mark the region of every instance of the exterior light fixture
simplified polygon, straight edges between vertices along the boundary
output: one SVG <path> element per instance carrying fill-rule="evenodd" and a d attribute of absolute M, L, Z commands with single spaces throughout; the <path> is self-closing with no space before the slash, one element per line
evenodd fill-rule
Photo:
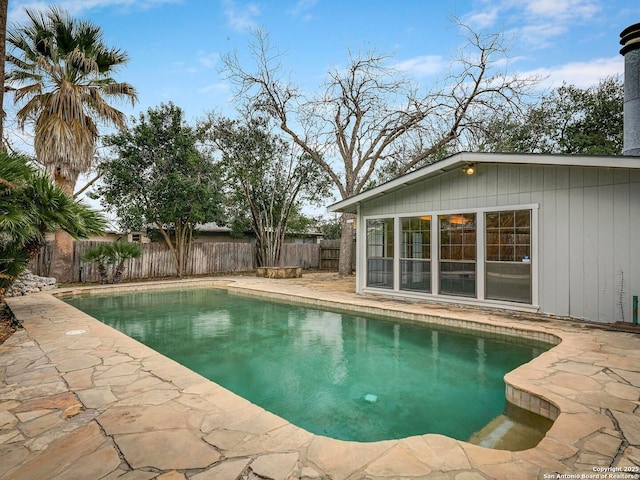
<path fill-rule="evenodd" d="M 463 172 L 467 174 L 467 175 L 471 175 L 475 174 L 476 170 L 474 165 L 468 165 L 463 168 Z"/>

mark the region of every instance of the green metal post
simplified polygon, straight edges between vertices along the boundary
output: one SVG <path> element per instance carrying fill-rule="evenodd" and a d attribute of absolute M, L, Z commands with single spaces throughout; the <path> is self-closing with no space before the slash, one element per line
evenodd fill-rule
<path fill-rule="evenodd" d="M 633 325 L 638 325 L 638 296 L 634 294 L 633 299 Z"/>

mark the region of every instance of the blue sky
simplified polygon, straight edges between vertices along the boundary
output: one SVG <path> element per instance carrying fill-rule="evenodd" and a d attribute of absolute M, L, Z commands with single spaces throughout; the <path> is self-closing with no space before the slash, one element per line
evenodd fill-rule
<path fill-rule="evenodd" d="M 284 52 L 283 65 L 294 82 L 312 91 L 319 89 L 328 67 L 346 64 L 349 49 L 355 51 L 375 48 L 378 52 L 394 54 L 390 62 L 401 67 L 420 82 L 427 84 L 448 68 L 449 60 L 462 41 L 449 19 L 454 15 L 476 30 L 488 32 L 504 31 L 511 44 L 510 72 L 535 72 L 547 77 L 542 87 L 560 86 L 563 81 L 583 88 L 593 85 L 606 76 L 623 73 L 623 59 L 618 52 L 619 33 L 623 28 L 640 21 L 640 3 L 636 0 L 492 0 L 441 1 L 421 0 L 301 0 L 297 1 L 193 0 L 64 0 L 59 2 L 10 0 L 9 23 L 24 21 L 23 7 L 42 8 L 55 2 L 74 16 L 90 20 L 103 28 L 105 44 L 128 51 L 130 62 L 116 74 L 118 79 L 133 84 L 139 93 L 139 102 L 132 108 L 124 103 L 119 107 L 131 116 L 169 100 L 183 108 L 190 119 L 215 111 L 231 115 L 233 111 L 232 90 L 220 71 L 220 55 L 236 50 L 241 58 L 245 58 L 251 37 L 248 30 L 260 27 L 269 32 L 271 43 Z M 9 98 L 6 107 L 11 116 Z"/>
<path fill-rule="evenodd" d="M 42 8 L 55 3 L 76 17 L 92 21 L 103 29 L 105 44 L 127 51 L 131 60 L 115 77 L 136 86 L 140 101 L 133 107 L 127 104 L 117 105 L 128 115 L 138 116 L 140 112 L 170 101 L 181 107 L 191 121 L 213 111 L 233 117 L 234 109 L 232 88 L 221 72 L 220 56 L 236 50 L 241 59 L 247 59 L 251 29 L 262 28 L 269 33 L 271 43 L 284 53 L 283 66 L 293 83 L 310 91 L 319 91 L 328 69 L 347 64 L 349 51 L 371 51 L 394 55 L 388 62 L 426 86 L 447 72 L 451 56 L 464 44 L 450 20 L 453 15 L 478 32 L 504 32 L 511 46 L 509 73 L 534 73 L 546 77 L 539 87 L 549 89 L 567 83 L 586 88 L 609 76 L 624 73 L 623 57 L 619 55 L 619 33 L 629 25 L 640 22 L 640 2 L 636 0 L 366 0 L 63 0 L 58 2 L 11 0 L 9 4 L 9 23 L 19 23 L 25 19 L 23 7 Z M 18 149 L 30 151 L 31 134 L 17 131 L 12 120 L 12 98 L 5 95 L 6 134 Z M 77 189 L 85 183 L 81 177 Z"/>

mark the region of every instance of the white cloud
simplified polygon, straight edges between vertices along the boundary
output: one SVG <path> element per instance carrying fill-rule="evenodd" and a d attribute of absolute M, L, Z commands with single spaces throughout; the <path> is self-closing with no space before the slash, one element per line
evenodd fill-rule
<path fill-rule="evenodd" d="M 543 17 L 547 19 L 552 19 L 556 21 L 564 21 L 574 19 L 585 19 L 592 18 L 597 12 L 599 8 L 593 0 L 529 0 L 525 2 L 526 8 L 526 13 L 536 16 Z"/>
<path fill-rule="evenodd" d="M 499 16 L 499 8 L 493 8 L 488 11 L 473 12 L 464 18 L 464 22 L 470 25 L 471 27 L 481 29 L 492 27 L 496 22 Z"/>
<path fill-rule="evenodd" d="M 26 8 L 34 10 L 44 10 L 51 5 L 55 5 L 65 10 L 72 15 L 79 15 L 89 10 L 106 7 L 126 7 L 137 10 L 143 10 L 166 4 L 171 4 L 182 3 L 183 0 L 81 0 L 62 0 L 60 1 L 23 1 L 11 2 L 8 14 L 8 20 L 11 22 L 24 22 L 27 18 L 24 9 Z"/>
<path fill-rule="evenodd" d="M 446 68 L 447 63 L 440 55 L 422 55 L 406 60 L 397 63 L 393 65 L 394 69 L 419 77 L 427 76 L 435 74 Z"/>
<path fill-rule="evenodd" d="M 527 45 L 531 48 L 536 49 L 548 47 L 552 44 L 552 39 L 556 38 L 568 31 L 567 26 L 560 24 L 545 23 L 541 24 L 536 24 L 526 25 L 519 28 L 512 29 L 507 33 L 509 37 L 514 39 Z"/>
<path fill-rule="evenodd" d="M 230 27 L 236 31 L 245 32 L 257 27 L 255 20 L 261 13 L 259 6 L 252 4 L 248 4 L 240 6 L 232 0 L 223 0 L 224 13 L 227 18 Z"/>
<path fill-rule="evenodd" d="M 313 8 L 318 2 L 318 0 L 298 0 L 294 6 L 286 12 L 294 17 L 301 18 L 306 21 L 313 18 L 310 12 Z"/>
<path fill-rule="evenodd" d="M 218 63 L 220 56 L 219 52 L 213 52 L 209 53 L 201 51 L 197 51 L 195 61 L 194 63 L 190 58 L 189 63 L 182 61 L 178 61 L 171 64 L 171 72 L 193 74 L 202 72 L 204 70 L 209 70 L 215 68 Z"/>
<path fill-rule="evenodd" d="M 221 94 L 219 95 L 230 93 L 230 88 L 229 84 L 221 82 L 217 82 L 219 83 L 215 83 L 207 85 L 198 89 L 198 92 L 210 94 L 208 93 Z"/>
<path fill-rule="evenodd" d="M 587 62 L 574 62 L 548 68 L 541 68 L 531 71 L 522 73 L 523 76 L 534 75 L 538 75 L 544 78 L 540 86 L 546 89 L 553 89 L 561 86 L 563 82 L 583 89 L 596 85 L 604 78 L 618 75 L 622 76 L 624 72 L 624 61 L 621 56 L 617 55 L 612 57 L 595 59 Z"/>
<path fill-rule="evenodd" d="M 208 69 L 214 68 L 217 64 L 220 58 L 220 54 L 218 52 L 208 53 L 202 52 L 198 52 L 197 57 L 198 62 L 203 68 Z"/>
<path fill-rule="evenodd" d="M 8 19 L 8 23 L 21 23 L 28 19 L 28 18 L 24 10 L 26 8 L 33 10 L 44 10 L 51 4 L 47 2 L 41 1 L 39 2 L 29 2 L 21 3 L 21 2 L 9 4 Z"/>
<path fill-rule="evenodd" d="M 601 8 L 597 0 L 484 0 L 480 7 L 470 12 L 463 17 L 463 21 L 473 28 L 480 29 L 495 28 L 498 20 L 504 21 L 510 32 L 520 41 L 534 48 L 548 47 L 553 40 L 565 34 L 569 29 L 570 25 L 592 19 Z"/>

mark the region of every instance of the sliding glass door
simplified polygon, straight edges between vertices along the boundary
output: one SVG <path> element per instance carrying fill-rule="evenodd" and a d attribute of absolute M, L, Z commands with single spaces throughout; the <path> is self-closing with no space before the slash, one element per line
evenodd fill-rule
<path fill-rule="evenodd" d="M 534 211 L 530 205 L 523 205 L 520 209 L 450 213 L 438 215 L 436 211 L 408 217 L 366 219 L 366 286 L 378 288 L 395 289 L 399 291 L 503 301 L 532 304 L 534 296 L 532 254 L 532 226 Z"/>
<path fill-rule="evenodd" d="M 450 295 L 476 297 L 476 213 L 463 213 L 461 214 L 439 215 L 440 239 L 440 293 Z"/>
<path fill-rule="evenodd" d="M 393 289 L 394 224 L 394 219 L 390 218 L 382 219 L 367 220 L 367 239 L 366 243 L 367 259 L 367 286 Z"/>
<path fill-rule="evenodd" d="M 401 219 L 401 227 L 402 241 L 400 261 L 400 290 L 417 291 L 431 293 L 431 216 L 425 216 L 406 218 Z"/>
<path fill-rule="evenodd" d="M 503 300 L 524 303 L 532 303 L 531 258 L 531 210 L 514 210 L 512 211 L 489 212 L 485 213 L 486 232 L 486 260 L 485 264 L 486 284 L 486 299 Z"/>

